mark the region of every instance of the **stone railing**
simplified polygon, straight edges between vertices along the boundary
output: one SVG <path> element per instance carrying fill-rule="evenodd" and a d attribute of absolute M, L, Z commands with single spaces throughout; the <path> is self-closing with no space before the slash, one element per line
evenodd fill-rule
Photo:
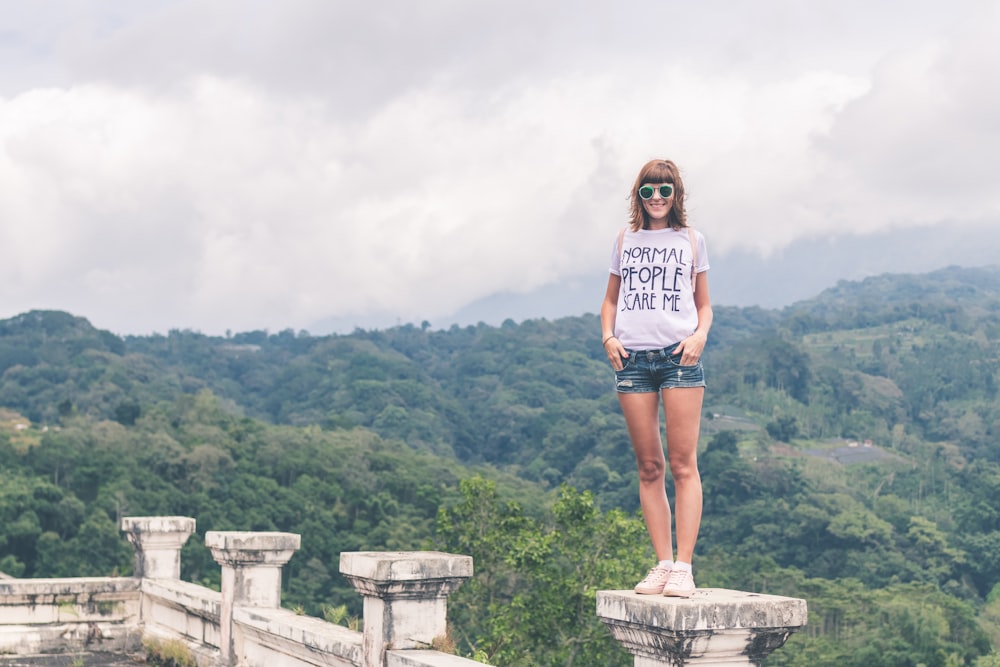
<path fill-rule="evenodd" d="M 360 632 L 280 608 L 281 568 L 300 546 L 300 535 L 270 532 L 207 532 L 205 542 L 222 569 L 221 593 L 180 580 L 180 549 L 196 528 L 194 519 L 184 517 L 134 517 L 123 519 L 122 528 L 135 549 L 134 578 L 0 579 L 0 663 L 4 654 L 24 655 L 76 651 L 137 652 L 146 647 L 169 646 L 200 667 L 311 667 L 471 667 L 479 663 L 432 649 L 447 633 L 447 596 L 473 574 L 471 557 L 435 552 L 342 552 L 339 569 L 364 598 L 364 632 Z M 636 595 L 630 591 L 599 591 L 596 612 L 618 641 L 635 655 L 635 667 L 698 665 L 757 665 L 807 621 L 805 600 L 704 588 L 689 600 Z"/>
<path fill-rule="evenodd" d="M 190 661 L 202 667 L 238 665 L 277 667 L 306 667 L 312 665 L 364 667 L 470 667 L 479 663 L 429 649 L 437 639 L 446 636 L 446 596 L 473 574 L 471 557 L 433 552 L 341 554 L 341 571 L 364 596 L 364 633 L 280 608 L 281 568 L 300 546 L 299 534 L 209 531 L 204 540 L 222 569 L 221 593 L 180 580 L 180 549 L 194 531 L 194 519 L 183 517 L 132 517 L 123 519 L 122 528 L 135 549 L 134 578 L 0 579 L 0 656 L 80 651 L 133 652 L 143 650 L 143 645 L 180 647 Z"/>

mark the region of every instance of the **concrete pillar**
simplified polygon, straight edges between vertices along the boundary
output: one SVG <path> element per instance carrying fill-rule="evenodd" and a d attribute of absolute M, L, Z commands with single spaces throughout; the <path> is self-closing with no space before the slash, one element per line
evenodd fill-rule
<path fill-rule="evenodd" d="M 220 654 L 222 665 L 235 665 L 235 651 L 233 627 L 233 611 L 236 606 L 243 606 L 263 608 L 280 608 L 281 568 L 300 547 L 300 534 L 269 532 L 236 532 L 208 531 L 205 538 L 205 544 L 210 550 L 215 561 L 221 565 Z"/>
<path fill-rule="evenodd" d="M 181 549 L 195 529 L 195 519 L 188 517 L 157 517 L 123 517 L 121 521 L 121 529 L 135 548 L 134 577 L 142 578 L 180 579 L 180 555 Z"/>
<path fill-rule="evenodd" d="M 616 639 L 634 656 L 634 667 L 682 667 L 687 666 L 710 667 L 760 666 L 770 653 L 781 647 L 792 633 L 807 623 L 806 600 L 720 589 L 700 589 L 689 599 L 647 595 L 638 595 L 631 591 L 598 591 L 597 596 L 597 615 L 608 627 Z"/>
<path fill-rule="evenodd" d="M 345 552 L 341 554 L 340 571 L 364 597 L 363 667 L 382 667 L 385 663 L 385 652 L 391 649 L 426 649 L 437 639 L 447 635 L 447 597 L 474 573 L 472 557 L 438 552 Z"/>

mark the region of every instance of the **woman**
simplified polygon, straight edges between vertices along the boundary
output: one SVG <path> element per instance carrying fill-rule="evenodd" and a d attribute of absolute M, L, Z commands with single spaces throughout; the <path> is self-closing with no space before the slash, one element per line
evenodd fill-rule
<path fill-rule="evenodd" d="M 615 372 L 618 396 L 637 461 L 641 508 L 658 562 L 634 589 L 636 593 L 688 597 L 696 590 L 691 565 L 702 513 L 702 487 L 696 459 L 705 381 L 700 359 L 713 318 L 706 273 L 709 265 L 703 236 L 687 226 L 684 203 L 684 188 L 677 165 L 667 160 L 652 160 L 642 167 L 630 194 L 630 225 L 617 236 L 607 289 L 601 309 L 603 347 Z M 677 548 L 674 559 L 670 508 L 665 489 L 666 461 L 660 434 L 659 415 L 661 401 L 665 412 L 667 455 L 676 493 L 674 518 Z"/>

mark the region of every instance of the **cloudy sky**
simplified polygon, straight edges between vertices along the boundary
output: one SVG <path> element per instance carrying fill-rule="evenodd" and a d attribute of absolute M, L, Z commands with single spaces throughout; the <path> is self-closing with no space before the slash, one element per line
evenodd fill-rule
<path fill-rule="evenodd" d="M 689 221 L 708 237 L 714 301 L 726 305 L 781 305 L 846 277 L 989 263 L 1000 239 L 1000 86 L 996 85 L 1000 4 L 993 0 L 823 0 L 547 2 L 539 0 L 384 0 L 374 3 L 333 0 L 0 0 L 0 319 L 38 308 L 67 310 L 117 334 L 303 329 L 313 332 L 426 320 L 439 327 L 458 320 L 597 312 L 613 241 L 625 218 L 627 192 L 640 165 L 652 157 L 670 157 L 682 167 L 689 195 Z"/>

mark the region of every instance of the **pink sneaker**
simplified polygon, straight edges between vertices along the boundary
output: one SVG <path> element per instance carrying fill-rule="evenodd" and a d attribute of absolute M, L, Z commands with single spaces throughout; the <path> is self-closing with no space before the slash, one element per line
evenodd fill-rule
<path fill-rule="evenodd" d="M 692 573 L 686 570 L 673 569 L 670 572 L 669 578 L 663 588 L 662 594 L 665 596 L 687 598 L 692 596 L 696 589 Z"/>
<path fill-rule="evenodd" d="M 656 566 L 651 569 L 644 579 L 635 586 L 634 592 L 638 594 L 649 595 L 658 595 L 662 593 L 667 582 L 671 574 L 672 569 Z"/>

